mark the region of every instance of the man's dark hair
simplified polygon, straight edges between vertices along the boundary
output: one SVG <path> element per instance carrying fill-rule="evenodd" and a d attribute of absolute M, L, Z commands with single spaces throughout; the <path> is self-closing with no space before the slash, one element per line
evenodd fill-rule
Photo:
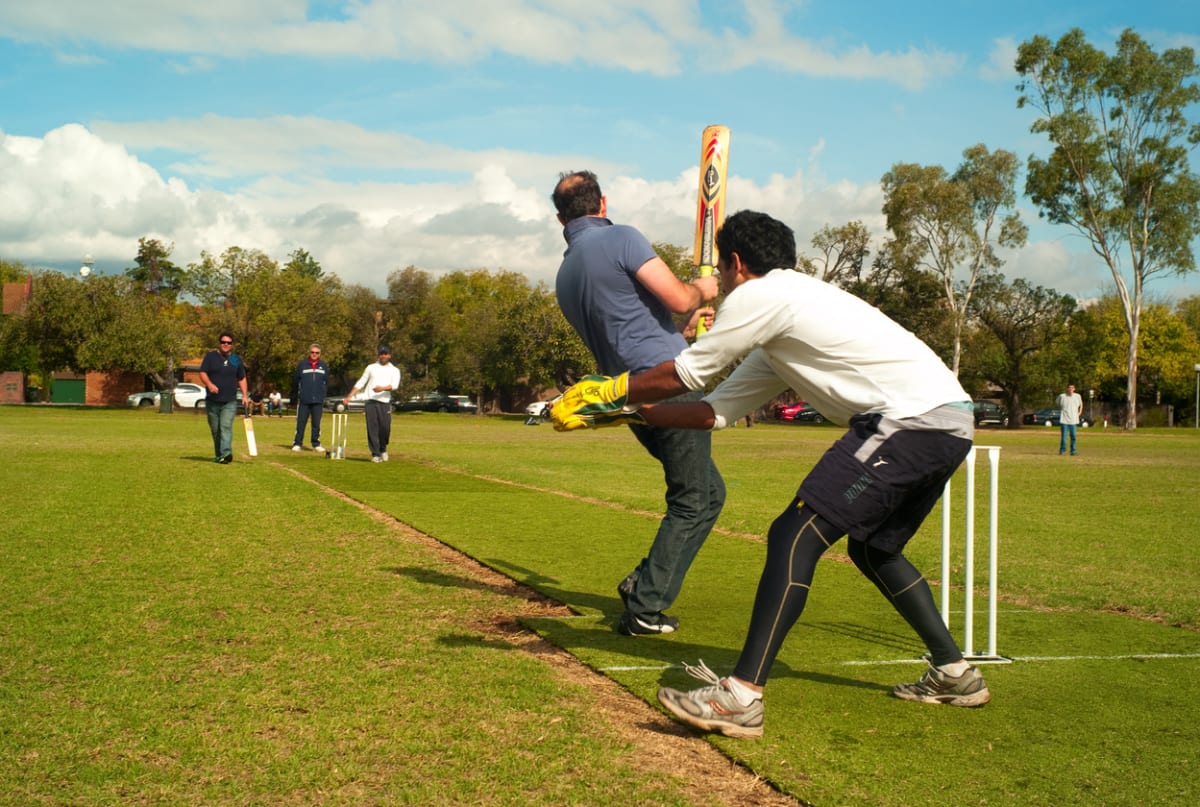
<path fill-rule="evenodd" d="M 592 171 L 562 172 L 552 194 L 552 200 L 557 211 L 564 221 L 568 222 L 584 216 L 597 215 L 600 211 L 602 194 L 597 177 Z"/>
<path fill-rule="evenodd" d="M 794 234 L 788 226 L 764 213 L 746 210 L 730 215 L 716 234 L 716 245 L 720 255 L 727 256 L 737 253 L 750 272 L 760 276 L 776 268 L 794 269 L 796 265 L 796 251 Z"/>

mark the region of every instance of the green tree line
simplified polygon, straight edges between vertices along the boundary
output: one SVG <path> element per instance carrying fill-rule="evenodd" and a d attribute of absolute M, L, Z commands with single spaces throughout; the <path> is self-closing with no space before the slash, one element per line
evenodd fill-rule
<path fill-rule="evenodd" d="M 124 370 L 146 374 L 157 388 L 169 388 L 185 363 L 212 349 L 218 332 L 231 331 L 248 368 L 252 390 L 274 386 L 287 391 L 293 368 L 310 342 L 320 341 L 333 375 L 331 390 L 344 391 L 385 342 L 404 373 L 404 396 L 435 390 L 465 392 L 494 410 L 513 411 L 546 388 L 561 386 L 594 369 L 591 357 L 559 312 L 551 290 L 516 273 L 475 270 L 435 274 L 411 266 L 389 273 L 385 297 L 324 272 L 309 254 L 280 263 L 261 252 L 234 247 L 181 268 L 170 263 L 171 246 L 143 238 L 134 265 L 123 274 L 79 278 L 50 270 L 33 270 L 32 297 L 24 312 L 0 321 L 0 365 L 44 379 L 55 370 Z M 960 342 L 960 378 L 974 398 L 1001 397 L 1012 413 L 1049 404 L 1068 381 L 1106 401 L 1123 401 L 1128 337 L 1119 300 L 1114 295 L 1080 309 L 1073 297 L 989 270 L 976 281 L 965 321 L 946 295 L 942 276 L 918 265 L 897 266 L 896 252 L 886 249 L 872 259 L 865 238 L 848 238 L 843 242 L 853 256 L 829 249 L 838 236 L 860 234 L 863 225 L 855 222 L 840 228 L 826 228 L 812 239 L 817 256 L 802 256 L 797 269 L 812 272 L 830 260 L 851 268 L 824 276 L 887 312 L 935 348 L 949 364 Z M 1139 388 L 1145 405 L 1175 405 L 1180 413 L 1191 412 L 1195 362 L 1200 358 L 1200 295 L 1170 305 L 1147 304 L 1142 316 Z M 692 271 L 685 248 L 659 243 L 655 247 L 680 276 Z M 21 283 L 31 271 L 17 263 L 0 261 L 0 278 Z"/>

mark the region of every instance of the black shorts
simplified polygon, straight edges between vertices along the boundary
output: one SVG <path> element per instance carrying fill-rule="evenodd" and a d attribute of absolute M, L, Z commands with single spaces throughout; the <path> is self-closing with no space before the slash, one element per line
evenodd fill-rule
<path fill-rule="evenodd" d="M 919 527 L 942 494 L 945 485 L 972 447 L 973 414 L 944 407 L 922 417 L 896 421 L 877 414 L 856 416 L 850 420 L 848 432 L 826 452 L 800 486 L 797 495 L 817 513 L 854 539 L 889 553 L 900 552 Z"/>

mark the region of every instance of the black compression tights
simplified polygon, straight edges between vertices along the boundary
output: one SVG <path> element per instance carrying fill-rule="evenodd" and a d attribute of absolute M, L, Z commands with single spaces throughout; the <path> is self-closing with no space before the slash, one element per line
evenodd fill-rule
<path fill-rule="evenodd" d="M 768 532 L 766 561 L 759 583 L 746 641 L 733 674 L 738 678 L 760 686 L 765 685 L 771 666 L 786 636 L 803 611 L 817 561 L 842 535 L 841 531 L 798 500 L 775 520 Z M 867 546 L 860 541 L 850 540 L 848 553 L 860 571 L 874 583 L 926 643 L 935 664 L 945 664 L 961 659 L 961 654 L 942 622 L 925 579 L 901 554 L 889 554 Z"/>
<path fill-rule="evenodd" d="M 734 673 L 735 677 L 761 686 L 765 684 L 771 666 L 787 634 L 804 609 L 816 564 L 825 550 L 841 537 L 841 532 L 802 503 L 795 501 L 787 510 L 775 519 L 767 534 L 767 553 L 763 571 L 759 582 L 746 641 Z"/>
<path fill-rule="evenodd" d="M 928 584 L 922 574 L 900 553 L 891 554 L 855 540 L 848 542 L 848 554 L 857 567 L 880 591 L 920 637 L 928 649 L 933 665 L 948 664 L 962 659 L 962 654 L 945 625 L 936 605 Z"/>

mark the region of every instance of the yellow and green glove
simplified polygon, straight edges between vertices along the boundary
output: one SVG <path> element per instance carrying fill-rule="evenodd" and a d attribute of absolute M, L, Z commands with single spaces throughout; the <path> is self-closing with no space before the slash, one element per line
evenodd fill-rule
<path fill-rule="evenodd" d="M 589 375 L 567 390 L 551 410 L 550 417 L 557 431 L 569 431 L 584 428 L 597 428 L 632 423 L 646 423 L 636 406 L 627 405 L 629 372 L 615 377 Z"/>

